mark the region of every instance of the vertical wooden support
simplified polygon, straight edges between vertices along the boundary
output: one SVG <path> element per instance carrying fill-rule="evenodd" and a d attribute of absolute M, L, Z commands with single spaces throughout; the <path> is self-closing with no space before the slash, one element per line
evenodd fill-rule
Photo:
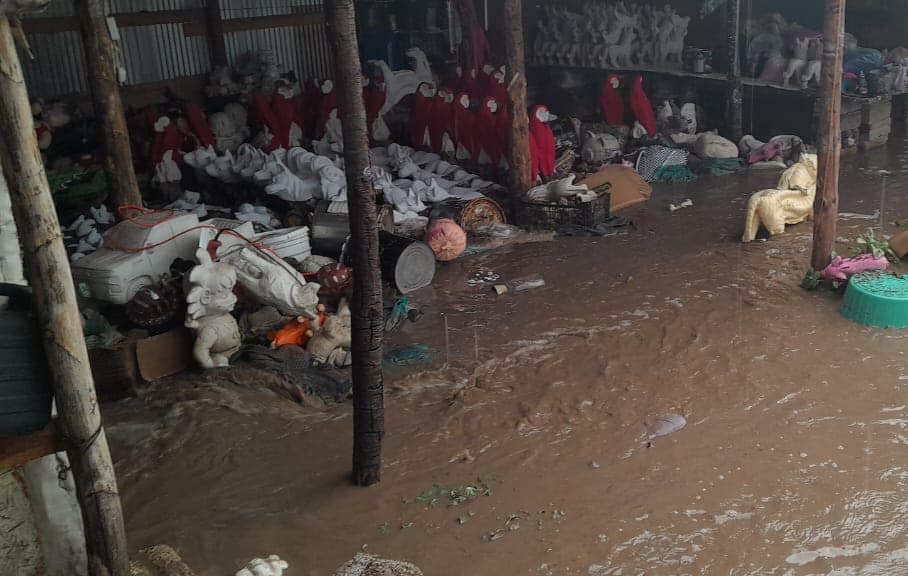
<path fill-rule="evenodd" d="M 822 270 L 829 264 L 835 243 L 838 213 L 838 190 L 841 144 L 841 103 L 844 39 L 845 0 L 825 0 L 824 43 L 820 109 L 820 121 L 818 133 L 818 185 L 814 208 L 814 238 L 811 265 L 816 270 Z"/>
<path fill-rule="evenodd" d="M 325 0 L 326 20 L 334 55 L 336 87 L 339 111 L 343 125 L 345 168 L 347 180 L 354 284 L 352 304 L 352 362 L 354 421 L 353 479 L 356 484 L 367 486 L 380 482 L 381 464 L 381 445 L 384 432 L 382 361 L 383 313 L 381 278 L 379 264 L 378 221 L 373 187 L 366 115 L 362 94 L 361 64 L 357 45 L 354 0 Z"/>
<path fill-rule="evenodd" d="M 89 84 L 92 95 L 95 114 L 102 126 L 105 144 L 105 164 L 109 186 L 113 199 L 118 206 L 129 205 L 141 205 L 141 196 L 135 174 L 129 136 L 118 85 L 118 78 L 114 46 L 108 29 L 103 0 L 74 0 L 75 9 L 79 22 L 85 52 Z"/>
<path fill-rule="evenodd" d="M 739 40 L 740 36 L 740 24 L 741 0 L 727 0 L 726 6 L 727 28 L 728 70 L 727 74 L 728 82 L 727 119 L 729 134 L 733 141 L 737 143 L 743 137 L 743 87 L 741 77 L 740 50 Z"/>
<path fill-rule="evenodd" d="M 513 192 L 523 194 L 532 187 L 532 166 L 530 154 L 527 106 L 527 84 L 525 70 L 525 61 L 522 0 L 505 0 L 505 15 L 504 19 L 507 77 L 511 121 L 509 161 L 510 169 L 510 182 Z"/>
<path fill-rule="evenodd" d="M 207 0 L 205 5 L 206 7 L 206 28 L 209 53 L 212 67 L 216 67 L 227 66 L 228 62 L 224 33 L 223 21 L 221 17 L 221 11 L 220 0 Z"/>
<path fill-rule="evenodd" d="M 97 402 L 68 259 L 37 142 L 30 104 L 9 21 L 0 14 L 0 161 L 9 186 L 13 212 L 22 248 L 27 280 L 32 288 L 48 363 L 52 376 L 61 434 L 65 438 L 84 520 L 90 575 L 126 576 L 128 572 L 127 548 L 121 508 L 115 476 Z"/>

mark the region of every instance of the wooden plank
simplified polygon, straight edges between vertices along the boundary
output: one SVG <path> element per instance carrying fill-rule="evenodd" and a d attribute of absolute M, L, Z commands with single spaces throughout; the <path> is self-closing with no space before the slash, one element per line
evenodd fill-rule
<path fill-rule="evenodd" d="M 62 439 L 57 433 L 52 424 L 40 431 L 26 436 L 0 438 L 0 471 L 22 466 L 29 462 L 60 451 L 64 449 Z"/>
<path fill-rule="evenodd" d="M 220 0 L 207 0 L 206 5 L 206 24 L 207 28 L 206 33 L 210 55 L 213 66 L 218 67 L 227 66 L 228 62 L 226 46 L 224 34 L 224 22 L 221 16 L 221 11 Z"/>
<path fill-rule="evenodd" d="M 167 24 L 180 24 L 192 22 L 205 22 L 205 9 L 185 9 L 184 10 L 150 11 L 119 13 L 112 15 L 120 28 Z M 49 34 L 68 31 L 79 31 L 78 17 L 72 16 L 70 17 L 59 17 L 27 18 L 22 20 L 23 27 L 26 34 Z"/>
<path fill-rule="evenodd" d="M 324 14 L 320 13 L 298 13 L 286 15 L 265 16 L 257 17 L 228 19 L 223 21 L 223 33 L 290 27 L 320 25 L 325 23 Z M 202 36 L 206 34 L 206 26 L 203 20 L 184 24 L 183 29 L 184 34 L 189 37 L 196 36 Z"/>

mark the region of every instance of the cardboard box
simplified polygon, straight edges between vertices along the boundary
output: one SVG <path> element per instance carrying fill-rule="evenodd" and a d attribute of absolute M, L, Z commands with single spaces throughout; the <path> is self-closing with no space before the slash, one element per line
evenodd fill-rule
<path fill-rule="evenodd" d="M 616 165 L 608 165 L 577 184 L 587 185 L 589 189 L 594 191 L 601 189 L 610 193 L 610 212 L 614 212 L 646 201 L 651 197 L 652 187 L 632 168 Z"/>
<path fill-rule="evenodd" d="M 129 338 L 112 348 L 102 348 L 89 350 L 89 358 L 98 398 L 103 402 L 137 396 L 136 387 L 139 383 L 150 382 L 179 373 L 194 366 L 192 355 L 193 337 L 189 330 L 181 327 L 155 336 L 135 338 Z"/>

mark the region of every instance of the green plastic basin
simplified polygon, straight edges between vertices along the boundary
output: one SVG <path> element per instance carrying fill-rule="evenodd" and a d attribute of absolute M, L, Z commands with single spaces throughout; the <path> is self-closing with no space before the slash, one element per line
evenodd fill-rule
<path fill-rule="evenodd" d="M 858 274 L 852 277 L 847 288 L 841 312 L 843 316 L 859 324 L 883 328 L 908 328 L 908 276 L 895 275 L 878 271 Z"/>

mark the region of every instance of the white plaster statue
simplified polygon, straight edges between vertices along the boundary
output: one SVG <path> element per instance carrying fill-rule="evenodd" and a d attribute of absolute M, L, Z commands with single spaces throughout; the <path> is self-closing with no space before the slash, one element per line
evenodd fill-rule
<path fill-rule="evenodd" d="M 284 576 L 284 570 L 289 569 L 289 564 L 276 555 L 270 555 L 267 559 L 257 558 L 251 561 L 242 569 L 235 573 L 235 576 Z"/>
<path fill-rule="evenodd" d="M 766 228 L 770 235 L 776 235 L 784 233 L 786 225 L 796 224 L 808 220 L 812 217 L 817 181 L 817 156 L 813 154 L 802 154 L 799 162 L 793 165 L 783 173 L 776 188 L 757 192 L 749 200 L 744 234 L 741 240 L 746 243 L 755 239 L 761 225 Z"/>
<path fill-rule="evenodd" d="M 398 212 L 406 214 L 410 212 L 415 213 L 421 212 L 427 208 L 420 199 L 418 194 L 411 188 L 407 190 L 402 189 L 394 184 L 390 174 L 386 171 L 382 169 L 375 169 L 373 176 L 373 182 L 375 189 L 382 192 L 386 203 L 392 205 Z"/>
<path fill-rule="evenodd" d="M 800 85 L 801 89 L 806 89 L 810 86 L 812 82 L 819 86 L 822 67 L 823 39 L 818 38 L 810 40 L 810 47 L 808 51 L 808 59 L 801 74 L 800 81 Z"/>
<path fill-rule="evenodd" d="M 347 201 L 347 185 L 346 176 L 343 170 L 339 168 L 326 157 L 322 156 L 312 160 L 312 168 L 319 178 L 320 186 L 320 190 L 317 196 L 323 199 L 331 201 Z"/>
<path fill-rule="evenodd" d="M 406 55 L 414 61 L 414 69 L 410 70 L 392 71 L 386 62 L 377 60 L 370 61 L 371 64 L 379 68 L 385 85 L 386 100 L 379 112 L 379 116 L 383 116 L 405 97 L 415 93 L 419 85 L 423 82 L 434 82 L 433 74 L 427 57 L 421 49 L 414 47 L 407 51 Z"/>
<path fill-rule="evenodd" d="M 239 283 L 261 304 L 274 307 L 284 316 L 304 316 L 311 319 L 316 318 L 317 312 L 319 283 L 307 283 L 300 273 L 281 259 L 267 259 L 252 248 L 247 247 L 223 259 L 236 269 L 236 277 Z"/>
<path fill-rule="evenodd" d="M 307 350 L 316 364 L 332 364 L 338 366 L 348 365 L 348 352 L 351 346 L 352 334 L 352 319 L 349 307 L 346 300 L 342 300 L 335 315 L 328 316 L 322 326 L 316 330 L 314 335 L 307 345 Z"/>
<path fill-rule="evenodd" d="M 583 160 L 589 163 L 601 163 L 609 161 L 617 155 L 621 153 L 621 147 L 619 142 L 616 137 L 610 134 L 598 133 L 587 131 L 584 138 L 582 146 L 581 153 Z"/>
<path fill-rule="evenodd" d="M 793 56 L 789 59 L 787 67 L 783 75 L 783 84 L 787 86 L 792 78 L 799 78 L 803 72 L 806 66 L 810 40 L 807 38 L 796 38 Z"/>
<path fill-rule="evenodd" d="M 575 185 L 574 181 L 577 175 L 571 174 L 568 177 L 550 182 L 530 189 L 525 195 L 526 199 L 532 202 L 541 203 L 548 203 L 557 202 L 561 199 L 574 196 L 583 195 L 590 192 L 588 186 L 584 185 Z"/>
<path fill-rule="evenodd" d="M 265 188 L 265 192 L 279 197 L 286 201 L 297 202 L 305 202 L 312 199 L 316 194 L 321 195 L 321 182 L 316 176 L 312 175 L 302 178 L 293 173 L 287 166 L 281 163 L 278 174 L 272 177 L 271 182 Z"/>
<path fill-rule="evenodd" d="M 725 138 L 711 132 L 705 132 L 698 136 L 694 144 L 694 150 L 698 157 L 705 159 L 712 158 L 737 158 L 739 155 L 739 150 L 736 144 Z"/>
<path fill-rule="evenodd" d="M 185 325 L 195 333 L 196 337 L 193 349 L 193 356 L 201 367 L 206 369 L 229 366 L 230 357 L 239 350 L 242 342 L 237 322 L 230 313 L 233 309 L 237 299 L 233 292 L 237 279 L 236 272 L 230 265 L 212 262 L 210 255 L 205 249 L 199 249 L 195 255 L 200 264 L 192 269 L 188 278 L 190 288 L 187 297 L 187 314 Z"/>

